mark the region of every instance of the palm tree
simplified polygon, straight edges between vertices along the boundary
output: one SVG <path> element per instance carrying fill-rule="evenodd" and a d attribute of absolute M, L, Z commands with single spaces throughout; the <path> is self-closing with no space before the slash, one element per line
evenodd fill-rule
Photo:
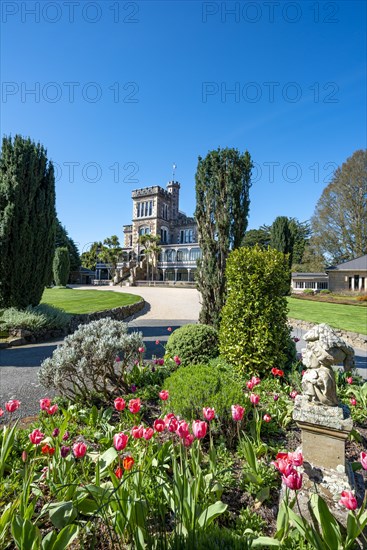
<path fill-rule="evenodd" d="M 145 247 L 145 256 L 147 267 L 147 281 L 149 281 L 149 261 L 151 258 L 152 264 L 152 282 L 154 279 L 154 267 L 156 263 L 157 256 L 161 249 L 158 245 L 160 241 L 160 236 L 154 236 L 149 234 L 139 235 L 139 243 Z"/>

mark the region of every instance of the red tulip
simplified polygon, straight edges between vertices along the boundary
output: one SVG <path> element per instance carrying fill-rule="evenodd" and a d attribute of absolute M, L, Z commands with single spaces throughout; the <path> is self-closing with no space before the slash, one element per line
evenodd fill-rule
<path fill-rule="evenodd" d="M 144 428 L 143 434 L 143 438 L 148 441 L 149 440 L 151 439 L 154 433 L 154 432 L 153 428 L 149 427 L 145 429 Z"/>
<path fill-rule="evenodd" d="M 117 467 L 114 472 L 117 478 L 120 479 L 121 479 L 122 476 L 124 471 L 121 467 Z"/>
<path fill-rule="evenodd" d="M 144 427 L 141 425 L 139 426 L 134 426 L 131 431 L 132 435 L 135 439 L 141 439 L 143 436 L 144 431 Z"/>
<path fill-rule="evenodd" d="M 282 478 L 284 484 L 289 488 L 293 490 L 298 490 L 301 488 L 302 484 L 302 474 L 298 473 L 296 470 L 292 469 L 287 475 L 283 475 Z"/>
<path fill-rule="evenodd" d="M 287 476 L 294 470 L 291 463 L 289 462 L 288 453 L 278 453 L 276 459 L 276 461 L 272 462 L 272 463 L 277 470 L 281 473 L 286 476 Z"/>
<path fill-rule="evenodd" d="M 200 439 L 204 438 L 207 432 L 207 424 L 205 421 L 195 420 L 192 425 L 192 431 L 196 438 Z"/>
<path fill-rule="evenodd" d="M 126 406 L 126 402 L 125 401 L 122 397 L 119 397 L 114 400 L 114 406 L 117 411 L 121 411 L 120 412 L 124 410 Z"/>
<path fill-rule="evenodd" d="M 184 446 L 186 447 L 190 447 L 192 444 L 194 440 L 194 435 L 189 433 L 183 440 Z"/>
<path fill-rule="evenodd" d="M 288 452 L 288 459 L 293 466 L 301 466 L 303 463 L 303 456 L 301 452 Z"/>
<path fill-rule="evenodd" d="M 47 408 L 47 413 L 50 415 L 52 415 L 56 413 L 58 409 L 58 405 L 56 404 L 52 405 L 48 410 Z"/>
<path fill-rule="evenodd" d="M 85 443 L 81 442 L 78 442 L 74 444 L 72 449 L 74 454 L 75 458 L 79 459 L 84 457 L 87 451 L 87 447 Z"/>
<path fill-rule="evenodd" d="M 159 392 L 159 396 L 161 400 L 165 401 L 169 399 L 169 392 L 166 390 L 161 390 L 163 391 Z"/>
<path fill-rule="evenodd" d="M 236 421 L 241 421 L 243 417 L 245 410 L 242 406 L 238 405 L 233 405 L 231 406 L 232 418 Z"/>
<path fill-rule="evenodd" d="M 252 393 L 250 396 L 250 400 L 253 405 L 257 405 L 258 404 L 260 400 L 260 396 L 256 394 Z"/>
<path fill-rule="evenodd" d="M 42 398 L 44 399 L 40 399 L 40 409 L 43 410 L 47 411 L 51 405 L 51 400 L 48 398 Z"/>
<path fill-rule="evenodd" d="M 166 426 L 165 421 L 162 419 L 159 418 L 155 420 L 153 425 L 156 432 L 163 432 Z"/>
<path fill-rule="evenodd" d="M 144 347 L 139 347 L 138 350 L 139 353 L 144 353 L 145 349 Z"/>
<path fill-rule="evenodd" d="M 54 448 L 47 444 L 46 444 L 41 448 L 41 452 L 42 454 L 52 456 L 55 452 L 55 448 Z"/>
<path fill-rule="evenodd" d="M 134 460 L 132 456 L 128 456 L 123 459 L 123 468 L 126 470 L 131 470 L 134 464 Z"/>
<path fill-rule="evenodd" d="M 124 450 L 128 442 L 129 437 L 125 434 L 122 432 L 115 434 L 113 438 L 113 443 L 116 450 L 119 451 Z"/>
<path fill-rule="evenodd" d="M 271 418 L 270 414 L 266 413 L 265 415 L 264 413 L 263 420 L 268 423 L 270 422 L 272 418 Z"/>
<path fill-rule="evenodd" d="M 3 416 L 4 412 L 3 409 L 0 408 L 0 417 Z"/>
<path fill-rule="evenodd" d="M 354 495 L 351 491 L 345 491 L 347 490 L 341 492 L 341 499 L 339 500 L 339 504 L 344 506 L 349 510 L 354 510 L 357 508 L 358 504 L 356 499 Z"/>
<path fill-rule="evenodd" d="M 357 401 L 353 396 L 350 400 L 350 404 L 353 406 L 356 406 L 357 405 Z"/>
<path fill-rule="evenodd" d="M 284 376 L 284 371 L 280 369 L 276 368 L 272 368 L 271 371 L 274 376 L 278 376 L 280 377 Z"/>
<path fill-rule="evenodd" d="M 178 436 L 184 439 L 185 438 L 189 435 L 189 427 L 187 423 L 183 420 L 178 423 L 178 428 L 177 426 L 176 432 Z"/>
<path fill-rule="evenodd" d="M 129 402 L 129 403 L 128 407 L 131 413 L 135 414 L 139 412 L 141 407 L 141 403 L 140 398 L 135 398 L 137 399 L 131 399 Z"/>
<path fill-rule="evenodd" d="M 346 380 L 347 383 L 349 384 L 353 384 L 353 378 L 351 377 L 347 377 Z"/>
<path fill-rule="evenodd" d="M 215 412 L 214 408 L 203 408 L 203 415 L 206 420 L 209 421 L 213 420 L 215 416 Z"/>
<path fill-rule="evenodd" d="M 9 402 L 5 403 L 5 407 L 8 412 L 12 413 L 16 411 L 19 407 L 21 403 L 20 401 L 16 400 L 10 400 Z"/>
<path fill-rule="evenodd" d="M 32 444 L 37 445 L 45 438 L 45 434 L 42 433 L 39 429 L 35 429 L 29 434 L 29 438 Z"/>
<path fill-rule="evenodd" d="M 360 461 L 363 468 L 363 469 L 367 470 L 367 453 L 365 452 L 361 452 L 360 457 Z"/>

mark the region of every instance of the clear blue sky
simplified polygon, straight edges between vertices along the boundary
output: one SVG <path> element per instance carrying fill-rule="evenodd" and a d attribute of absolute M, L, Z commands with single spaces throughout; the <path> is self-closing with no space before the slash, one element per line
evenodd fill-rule
<path fill-rule="evenodd" d="M 98 1 L 2 1 L 1 70 L 2 74 L 1 131 L 3 135 L 20 133 L 44 144 L 51 159 L 58 165 L 57 214 L 81 250 L 90 242 L 115 234 L 122 236 L 122 225 L 131 221 L 131 190 L 150 185 L 165 185 L 172 176 L 172 162 L 177 164 L 176 177 L 181 183 L 181 209 L 192 216 L 195 206 L 194 182 L 198 155 L 205 156 L 210 149 L 227 146 L 249 151 L 256 165 L 251 193 L 249 228 L 271 223 L 277 215 L 295 216 L 302 221 L 311 218 L 316 203 L 335 168 L 357 149 L 366 147 L 366 3 L 361 1 L 243 2 L 157 1 L 128 2 L 112 0 Z"/>

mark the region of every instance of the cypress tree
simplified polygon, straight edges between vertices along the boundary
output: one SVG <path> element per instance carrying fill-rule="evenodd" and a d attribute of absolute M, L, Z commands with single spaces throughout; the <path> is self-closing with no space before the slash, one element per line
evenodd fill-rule
<path fill-rule="evenodd" d="M 55 284 L 58 286 L 66 286 L 69 277 L 70 271 L 70 258 L 69 251 L 67 247 L 58 247 L 55 251 L 53 262 L 53 273 Z"/>
<path fill-rule="evenodd" d="M 70 271 L 78 271 L 81 265 L 81 261 L 79 253 L 76 245 L 72 238 L 68 234 L 67 230 L 61 223 L 57 218 L 56 233 L 56 243 L 55 250 L 59 247 L 67 247 L 69 251 L 70 263 Z"/>
<path fill-rule="evenodd" d="M 275 249 L 279 251 L 289 255 L 288 258 L 289 268 L 292 264 L 293 254 L 294 239 L 288 218 L 285 216 L 278 216 L 274 221 L 271 227 L 270 232 L 270 246 Z"/>
<path fill-rule="evenodd" d="M 226 286 L 225 277 L 226 260 L 230 250 L 240 246 L 246 230 L 249 210 L 249 189 L 251 185 L 251 177 L 252 163 L 250 155 L 247 151 L 242 154 L 236 149 L 219 149 L 210 151 L 204 159 L 199 156 L 196 177 L 196 209 L 195 214 L 198 230 L 198 240 L 202 253 L 202 257 L 197 266 L 197 287 L 202 297 L 202 308 L 200 314 L 200 322 L 218 327 L 221 312 L 225 299 Z"/>
<path fill-rule="evenodd" d="M 11 137 L 3 137 L 0 159 L 0 306 L 24 308 L 30 305 L 35 306 L 40 302 L 44 288 L 51 277 L 53 256 L 55 244 L 55 229 L 56 221 L 54 168 L 47 158 L 47 153 L 43 146 L 23 137 L 16 135 L 13 141 Z"/>

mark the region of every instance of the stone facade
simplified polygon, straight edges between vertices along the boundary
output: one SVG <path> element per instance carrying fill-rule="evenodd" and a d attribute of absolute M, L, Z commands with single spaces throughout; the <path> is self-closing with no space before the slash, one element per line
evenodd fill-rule
<path fill-rule="evenodd" d="M 329 279 L 329 289 L 333 292 L 349 291 L 366 292 L 367 290 L 367 254 L 335 266 L 332 266 L 326 269 Z"/>

